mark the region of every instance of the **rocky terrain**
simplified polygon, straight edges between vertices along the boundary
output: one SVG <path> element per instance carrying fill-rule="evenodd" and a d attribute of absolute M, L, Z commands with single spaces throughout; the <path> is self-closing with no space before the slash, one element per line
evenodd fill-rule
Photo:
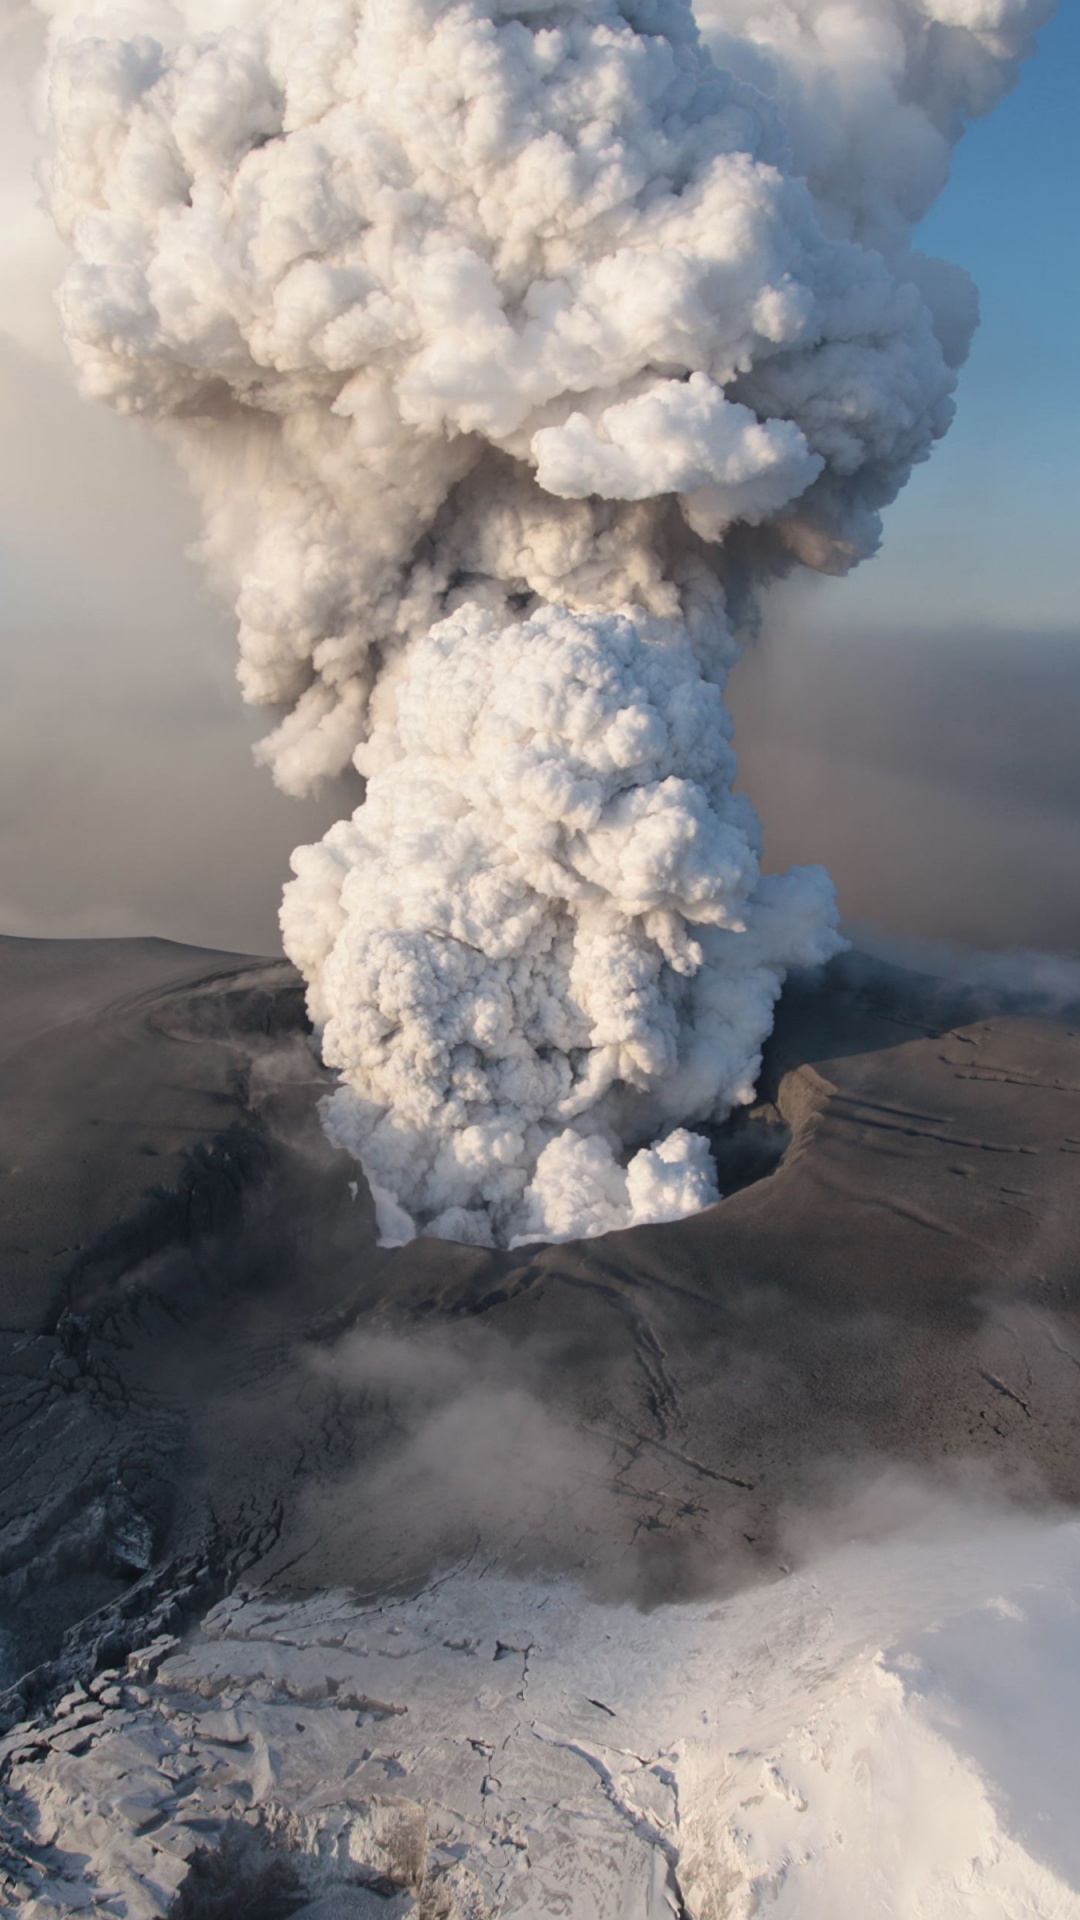
<path fill-rule="evenodd" d="M 495 1253 L 428 1240 L 380 1250 L 363 1177 L 322 1139 L 315 1104 L 327 1080 L 313 1053 L 296 978 L 286 965 L 141 941 L 65 943 L 7 940 L 0 944 L 4 1278 L 0 1314 L 0 1619 L 4 1623 L 5 1859 L 16 1912 L 66 1750 L 72 1796 L 93 1746 L 110 1807 L 133 1794 L 127 1892 L 96 1877 L 91 1839 L 74 1840 L 70 1804 L 48 1843 L 72 1852 L 61 1902 L 134 1915 L 164 1913 L 193 1851 L 257 1808 L 264 1829 L 303 1813 L 305 1788 L 278 1794 L 253 1725 L 190 1753 L 192 1703 L 164 1713 L 150 1682 L 179 1699 L 209 1691 L 270 1713 L 285 1677 L 242 1664 L 213 1681 L 197 1663 L 236 1639 L 234 1610 L 302 1607 L 305 1624 L 370 1637 L 364 1609 L 435 1607 L 448 1573 L 488 1652 L 499 1700 L 523 1648 L 459 1582 L 510 1579 L 643 1621 L 746 1598 L 806 1556 L 806 1530 L 875 1528 L 853 1493 L 899 1469 L 950 1488 L 998 1489 L 1030 1509 L 1075 1501 L 1080 1485 L 1077 1439 L 1080 1021 L 849 957 L 788 986 L 754 1110 L 715 1136 L 723 1203 L 692 1219 L 591 1241 Z M 353 1798 L 380 1805 L 401 1702 L 385 1678 L 368 1681 L 342 1656 L 286 1758 L 337 1792 L 355 1759 Z M 370 1899 L 419 1899 L 434 1865 L 395 1879 L 357 1809 Z M 679 1910 L 648 1845 L 636 1914 Z M 462 1912 L 514 1911 L 481 1875 L 476 1901 Z M 445 1764 L 483 1769 L 484 1730 Z M 155 1798 L 143 1774 L 173 1783 Z"/>
<path fill-rule="evenodd" d="M 932 1911 L 1077 1920 L 1080 1853 L 1075 1834 L 1075 1598 L 1080 1578 L 1080 1528 L 922 1505 L 888 1544 L 834 1550 L 801 1573 L 728 1599 L 645 1612 L 583 1599 L 577 1584 L 460 1570 L 407 1597 L 362 1606 L 341 1592 L 288 1600 L 242 1589 L 213 1609 L 184 1641 L 163 1637 L 4 1739 L 7 1909 L 37 1920 L 88 1910 L 146 1920 L 159 1915 L 303 1915 L 312 1920 L 492 1920 L 495 1915 L 559 1915 L 565 1920 L 747 1920 L 767 1904 L 783 1920 L 854 1910 L 893 1913 L 907 1886 Z"/>

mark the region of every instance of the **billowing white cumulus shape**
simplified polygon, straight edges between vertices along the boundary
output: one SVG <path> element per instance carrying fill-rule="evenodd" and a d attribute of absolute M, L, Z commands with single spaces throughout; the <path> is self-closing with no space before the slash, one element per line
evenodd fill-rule
<path fill-rule="evenodd" d="M 299 850 L 282 912 L 287 945 L 309 978 L 326 1061 L 342 1071 L 344 1086 L 327 1106 L 331 1135 L 363 1160 L 382 1212 L 383 1238 L 401 1239 L 404 1223 L 386 1210 L 386 1197 L 441 1236 L 484 1243 L 507 1237 L 564 1237 L 679 1216 L 718 1198 L 704 1140 L 680 1129 L 620 1166 L 619 1147 L 750 1097 L 782 966 L 824 958 L 833 948 L 827 880 L 817 869 L 760 880 L 751 811 L 731 790 L 734 767 L 720 685 L 705 676 L 683 620 L 544 607 L 514 623 L 470 602 L 415 640 L 387 667 L 373 700 L 373 731 L 356 756 L 368 782 L 365 804 L 316 846 Z"/>
<path fill-rule="evenodd" d="M 420 1230 L 482 1244 L 582 1234 L 682 1215 L 718 1198 L 703 1137 L 686 1129 L 749 1099 L 785 970 L 836 950 L 831 887 L 817 868 L 762 879 L 753 814 L 736 795 L 722 689 L 758 581 L 796 561 L 840 571 L 876 546 L 880 512 L 946 427 L 975 311 L 966 277 L 909 252 L 909 230 L 942 183 L 955 136 L 1006 87 L 1046 0 L 703 1 L 714 60 L 685 0 L 175 0 L 38 0 L 54 21 L 46 86 L 53 139 L 50 205 L 75 254 L 60 293 L 65 327 L 87 393 L 162 422 L 207 502 L 206 558 L 236 585 L 244 695 L 284 711 L 260 751 L 283 788 L 298 792 L 354 760 L 368 781 L 364 804 L 317 847 L 298 850 L 282 914 L 286 946 L 306 977 L 326 1060 L 342 1075 L 325 1124 L 364 1161 L 387 1242 Z"/>
<path fill-rule="evenodd" d="M 561 427 L 542 428 L 531 439 L 539 484 L 547 493 L 579 499 L 594 493 L 607 498 L 648 499 L 660 492 L 696 496 L 708 489 L 702 500 L 683 499 L 683 510 L 695 530 L 714 540 L 727 523 L 737 520 L 756 523 L 803 492 L 824 467 L 822 456 L 811 454 L 803 434 L 789 421 L 759 422 L 750 408 L 728 401 L 721 389 L 700 372 L 685 381 L 658 382 L 634 398 L 603 409 L 595 426 L 584 413 L 574 412 Z M 711 509 L 711 525 L 700 525 Z"/>

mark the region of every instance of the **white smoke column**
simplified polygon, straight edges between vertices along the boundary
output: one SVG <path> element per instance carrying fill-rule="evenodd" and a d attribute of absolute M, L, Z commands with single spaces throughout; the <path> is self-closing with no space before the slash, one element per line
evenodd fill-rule
<path fill-rule="evenodd" d="M 831 886 L 818 868 L 762 879 L 754 817 L 738 795 L 722 691 L 757 580 L 798 561 L 840 571 L 876 546 L 880 512 L 946 427 L 975 308 L 964 276 L 909 254 L 908 231 L 941 183 L 964 116 L 992 105 L 1047 9 L 1042 0 L 716 1 L 713 62 L 684 0 L 487 0 L 140 0 L 125 9 L 50 1 L 51 206 L 75 256 L 60 293 L 65 327 L 87 393 L 162 422 L 207 501 L 207 559 L 236 586 L 244 695 L 285 711 L 260 751 L 283 788 L 298 792 L 354 760 L 367 780 L 365 804 L 295 859 L 281 922 L 340 1090 L 327 1104 L 328 1130 L 363 1160 L 388 1241 L 422 1230 L 479 1243 L 575 1235 L 684 1214 L 717 1198 L 705 1140 L 685 1129 L 749 1099 L 786 967 L 823 960 L 837 947 Z"/>

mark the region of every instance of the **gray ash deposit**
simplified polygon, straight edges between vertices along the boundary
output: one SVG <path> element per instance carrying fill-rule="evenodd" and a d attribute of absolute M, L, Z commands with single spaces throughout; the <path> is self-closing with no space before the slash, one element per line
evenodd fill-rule
<path fill-rule="evenodd" d="M 1068 1018 L 976 1005 L 971 991 L 851 958 L 790 985 L 768 1056 L 761 1102 L 730 1147 L 746 1178 L 749 1137 L 760 1131 L 756 1178 L 698 1217 L 588 1241 L 499 1253 L 422 1239 L 394 1251 L 376 1246 L 373 1211 L 354 1162 L 330 1148 L 316 1121 L 317 1067 L 289 967 L 145 942 L 4 943 L 5 1250 L 2 1595 L 9 1639 L 9 1722 L 29 1703 L 120 1658 L 151 1630 L 174 1629 L 238 1578 L 298 1590 L 402 1591 L 476 1551 L 510 1569 L 574 1571 L 595 1592 L 644 1604 L 733 1588 L 776 1567 L 783 1513 L 797 1501 L 828 1503 L 844 1473 L 875 1457 L 948 1471 L 991 1469 L 1037 1497 L 1073 1499 L 1080 1486 L 1076 1419 L 1080 1037 Z"/>

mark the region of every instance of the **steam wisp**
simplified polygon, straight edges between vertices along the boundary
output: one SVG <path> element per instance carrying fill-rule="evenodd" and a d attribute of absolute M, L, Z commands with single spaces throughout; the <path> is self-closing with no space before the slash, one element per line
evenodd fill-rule
<path fill-rule="evenodd" d="M 282 713 L 259 752 L 286 791 L 301 792 L 354 761 L 367 782 L 363 805 L 295 859 L 281 918 L 287 950 L 304 974 L 325 1060 L 342 1076 L 325 1124 L 364 1163 L 386 1241 L 424 1232 L 484 1244 L 576 1236 L 688 1213 L 718 1197 L 702 1125 L 750 1098 L 786 968 L 824 961 L 838 946 L 831 883 L 819 867 L 762 877 L 756 819 L 737 793 L 723 691 L 760 582 L 796 563 L 838 572 L 875 550 L 881 510 L 946 428 L 976 309 L 965 275 L 910 252 L 910 230 L 941 185 L 964 117 L 991 106 L 1048 9 L 1043 0 L 810 0 L 759 15 L 751 0 L 721 0 L 704 19 L 714 59 L 685 0 L 583 0 L 552 6 L 376 0 L 223 0 L 70 7 L 56 0 L 47 92 L 54 143 L 49 200 L 75 255 L 60 292 L 65 327 L 87 394 L 161 423 L 205 499 L 207 561 L 236 591 L 244 695 Z"/>

